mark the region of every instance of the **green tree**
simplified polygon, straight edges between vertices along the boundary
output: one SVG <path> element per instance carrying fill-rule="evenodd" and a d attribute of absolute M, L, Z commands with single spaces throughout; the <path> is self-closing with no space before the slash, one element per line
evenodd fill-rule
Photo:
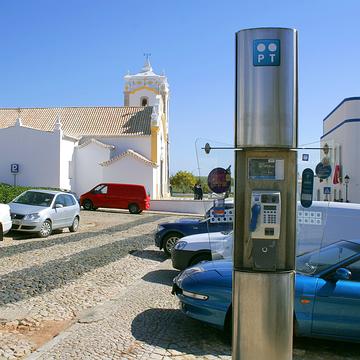
<path fill-rule="evenodd" d="M 172 186 L 173 190 L 173 192 L 179 192 L 183 193 L 192 192 L 193 188 L 197 181 L 196 177 L 190 172 L 186 171 L 178 171 L 176 174 L 170 177 L 170 182 Z"/>

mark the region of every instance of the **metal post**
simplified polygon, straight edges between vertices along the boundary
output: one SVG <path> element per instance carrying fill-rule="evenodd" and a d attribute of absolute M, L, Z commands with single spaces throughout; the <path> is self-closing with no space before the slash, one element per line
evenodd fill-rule
<path fill-rule="evenodd" d="M 295 29 L 272 28 L 240 30 L 236 35 L 236 113 L 235 146 L 244 150 L 235 152 L 235 206 L 233 296 L 233 360 L 292 360 L 292 343 L 296 223 L 297 153 L 293 149 L 297 148 L 297 33 Z"/>

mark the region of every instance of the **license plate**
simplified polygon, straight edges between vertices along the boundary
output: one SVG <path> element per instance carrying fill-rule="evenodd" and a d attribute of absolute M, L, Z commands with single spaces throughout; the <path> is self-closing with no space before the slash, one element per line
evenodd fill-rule
<path fill-rule="evenodd" d="M 14 219 L 13 218 L 12 223 L 16 225 L 20 225 L 21 221 L 20 223 L 20 220 L 16 219 Z"/>

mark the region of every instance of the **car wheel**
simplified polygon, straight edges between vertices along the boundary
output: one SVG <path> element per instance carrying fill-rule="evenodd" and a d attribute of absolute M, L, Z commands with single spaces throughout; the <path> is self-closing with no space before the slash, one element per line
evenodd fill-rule
<path fill-rule="evenodd" d="M 85 210 L 89 210 L 87 211 L 93 210 L 94 206 L 93 208 L 93 204 L 91 200 L 87 199 L 85 199 L 83 203 L 83 207 Z"/>
<path fill-rule="evenodd" d="M 69 227 L 69 231 L 72 232 L 76 232 L 78 230 L 79 224 L 79 218 L 80 217 L 76 216 L 73 221 L 72 225 Z"/>
<path fill-rule="evenodd" d="M 133 214 L 137 214 L 141 212 L 139 206 L 135 203 L 131 203 L 133 204 L 129 204 L 128 208 L 130 213 Z"/>
<path fill-rule="evenodd" d="M 45 220 L 42 225 L 40 229 L 39 233 L 38 233 L 41 238 L 45 238 L 49 236 L 52 232 L 52 225 L 50 220 Z"/>
<path fill-rule="evenodd" d="M 192 266 L 197 264 L 202 261 L 208 261 L 212 260 L 211 255 L 212 254 L 203 253 L 201 254 L 200 254 L 191 259 L 190 264 L 188 265 Z"/>
<path fill-rule="evenodd" d="M 163 248 L 165 253 L 169 256 L 171 255 L 171 252 L 173 248 L 176 244 L 178 240 L 183 236 L 178 233 L 171 233 L 167 235 L 166 235 L 163 241 Z"/>

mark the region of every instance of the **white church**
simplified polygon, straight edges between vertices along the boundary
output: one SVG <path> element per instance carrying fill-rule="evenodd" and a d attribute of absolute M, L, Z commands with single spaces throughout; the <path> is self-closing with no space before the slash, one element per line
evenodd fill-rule
<path fill-rule="evenodd" d="M 169 85 L 165 76 L 154 73 L 148 58 L 138 74 L 124 76 L 124 107 L 72 107 L 50 108 L 0 108 L 0 183 L 14 184 L 35 187 L 48 187 L 72 190 L 79 195 L 89 190 L 97 184 L 103 182 L 143 184 L 154 200 L 169 196 L 169 134 L 168 130 L 169 98 Z"/>

